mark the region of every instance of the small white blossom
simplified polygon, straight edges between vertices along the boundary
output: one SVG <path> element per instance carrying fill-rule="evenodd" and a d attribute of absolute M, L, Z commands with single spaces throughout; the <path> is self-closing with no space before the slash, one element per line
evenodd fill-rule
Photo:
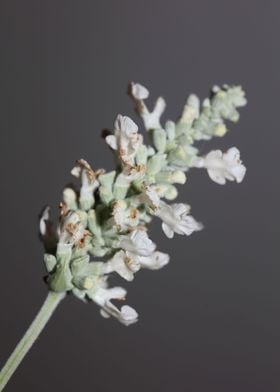
<path fill-rule="evenodd" d="M 197 222 L 192 216 L 188 215 L 190 211 L 190 206 L 186 204 L 180 203 L 169 205 L 161 201 L 161 204 L 156 215 L 160 217 L 163 221 L 162 225 L 162 229 L 168 238 L 173 238 L 175 232 L 176 233 L 182 235 L 191 235 L 194 231 L 198 231 L 203 228 L 202 224 Z"/>
<path fill-rule="evenodd" d="M 238 183 L 242 182 L 246 172 L 246 167 L 242 163 L 240 159 L 240 151 L 235 147 L 231 147 L 225 154 L 220 150 L 215 150 L 208 153 L 205 157 L 198 160 L 196 166 L 199 167 L 203 167 L 207 169 L 210 178 L 215 182 L 221 185 L 225 184 L 227 180 L 234 181 L 234 180 Z"/>
<path fill-rule="evenodd" d="M 88 210 L 93 206 L 94 202 L 94 191 L 98 188 L 99 184 L 97 177 L 103 171 L 99 171 L 95 173 L 87 161 L 83 159 L 79 159 L 74 167 L 70 173 L 81 180 L 80 199 L 80 203 L 83 209 Z"/>
<path fill-rule="evenodd" d="M 113 299 L 124 300 L 126 295 L 126 290 L 120 287 L 116 287 L 107 289 L 100 287 L 91 297 L 101 308 L 101 315 L 106 318 L 112 316 L 118 319 L 124 325 L 128 326 L 138 321 L 138 315 L 136 311 L 131 307 L 127 305 L 122 306 L 120 310 L 110 301 Z"/>
<path fill-rule="evenodd" d="M 152 270 L 156 270 L 160 269 L 169 263 L 170 258 L 168 254 L 162 252 L 156 251 L 151 254 L 151 255 L 146 257 L 142 256 L 138 256 L 138 261 L 140 264 L 142 268 L 146 268 Z"/>
<path fill-rule="evenodd" d="M 61 222 L 60 226 L 58 230 L 59 240 L 59 244 L 69 245 L 71 246 L 78 242 L 85 236 L 86 232 L 83 225 L 81 223 L 79 215 L 75 212 L 69 210 L 66 214 L 61 217 Z"/>
<path fill-rule="evenodd" d="M 130 234 L 126 236 L 122 236 L 120 240 L 117 243 L 117 247 L 121 248 L 127 251 L 140 256 L 149 256 L 152 254 L 156 247 L 155 243 L 152 242 L 145 231 L 141 230 L 135 230 L 130 233 Z"/>
<path fill-rule="evenodd" d="M 123 171 L 119 175 L 117 178 L 116 183 L 119 185 L 128 186 L 131 182 L 139 180 L 144 176 L 146 170 L 146 166 L 144 165 L 140 165 L 132 166 L 126 165 L 123 167 Z"/>
<path fill-rule="evenodd" d="M 142 116 L 146 129 L 158 129 L 162 128 L 160 123 L 160 119 L 165 109 L 166 105 L 165 100 L 161 97 L 159 97 L 156 101 L 154 108 L 152 112 L 142 113 Z"/>
<path fill-rule="evenodd" d="M 140 256 L 128 251 L 121 250 L 116 252 L 114 256 L 105 264 L 104 262 L 103 273 L 107 274 L 111 272 L 116 272 L 123 278 L 128 281 L 132 281 L 134 278 L 134 274 L 142 268 L 146 268 L 152 270 L 157 270 L 165 266 L 169 261 L 169 255 L 162 252 L 156 251 L 152 253 L 148 256 Z"/>
<path fill-rule="evenodd" d="M 123 200 L 118 200 L 113 203 L 113 210 L 112 214 L 113 216 L 113 220 L 119 230 L 125 230 L 129 228 L 134 227 L 138 224 L 140 215 L 138 210 L 136 208 L 132 207 L 128 207 L 127 203 Z"/>
<path fill-rule="evenodd" d="M 104 268 L 103 270 L 105 274 L 107 274 L 114 271 L 118 273 L 121 277 L 128 281 L 132 281 L 134 278 L 134 273 L 138 271 L 141 267 L 140 263 L 137 256 L 123 250 L 119 250 L 121 251 L 116 252 L 114 256 L 106 263 L 104 264 Z"/>
<path fill-rule="evenodd" d="M 123 163 L 127 165 L 134 165 L 134 159 L 139 147 L 142 143 L 143 139 L 142 135 L 138 133 L 138 127 L 128 116 L 123 116 L 119 114 L 116 119 L 114 126 L 115 130 L 115 134 L 107 136 L 106 139 L 107 144 L 114 150 L 118 151 L 120 158 Z"/>
<path fill-rule="evenodd" d="M 146 186 L 146 184 L 143 188 L 143 192 L 140 198 L 142 202 L 146 204 L 153 210 L 157 210 L 160 204 L 160 198 L 159 193 L 156 186 Z"/>
<path fill-rule="evenodd" d="M 148 130 L 153 129 L 157 129 L 162 128 L 160 123 L 160 119 L 165 109 L 166 105 L 165 100 L 160 96 L 156 101 L 153 111 L 149 111 L 144 101 L 148 96 L 149 94 L 148 90 L 143 86 L 137 83 L 130 83 L 130 94 L 136 104 L 136 108 L 138 112 L 142 118 L 146 129 Z"/>

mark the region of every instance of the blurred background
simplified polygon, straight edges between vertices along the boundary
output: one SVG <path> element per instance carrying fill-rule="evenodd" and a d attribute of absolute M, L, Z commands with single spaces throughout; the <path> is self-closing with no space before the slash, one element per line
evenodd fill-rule
<path fill-rule="evenodd" d="M 249 103 L 242 111 L 238 125 L 229 124 L 231 131 L 225 138 L 203 144 L 202 149 L 205 153 L 214 148 L 239 147 L 248 171 L 243 184 L 230 183 L 220 186 L 211 181 L 203 170 L 190 172 L 186 186 L 181 186 L 179 199 L 192 205 L 193 215 L 205 224 L 205 230 L 188 237 L 176 236 L 171 242 L 162 233 L 159 220 L 153 221 L 151 234 L 161 250 L 171 254 L 171 263 L 159 272 L 141 271 L 132 284 L 124 284 L 128 289 L 128 301 L 140 314 L 140 323 L 127 328 L 114 321 L 101 318 L 97 306 L 84 304 L 70 296 L 61 304 L 51 321 L 6 388 L 7 392 L 20 391 L 112 391 L 157 392 L 182 391 L 249 392 L 280 391 L 280 363 L 279 210 L 279 99 L 280 74 L 279 35 L 280 1 L 237 0 L 233 1 L 205 0 L 142 1 L 2 0 L 0 4 L 0 156 L 2 177 L 1 194 L 1 235 L 0 286 L 1 330 L 0 361 L 2 365 L 32 320 L 46 296 L 42 246 L 38 238 L 38 215 L 43 205 L 50 204 L 55 211 L 60 200 L 63 186 L 71 180 L 70 171 L 77 158 L 85 158 L 95 167 L 113 168 L 113 157 L 100 136 L 102 128 L 111 128 L 117 113 L 129 115 L 141 125 L 126 94 L 127 84 L 132 80 L 146 85 L 151 91 L 150 105 L 160 95 L 164 96 L 168 105 L 163 119 L 176 119 L 190 92 L 205 98 L 213 84 L 241 84 L 246 91 Z"/>

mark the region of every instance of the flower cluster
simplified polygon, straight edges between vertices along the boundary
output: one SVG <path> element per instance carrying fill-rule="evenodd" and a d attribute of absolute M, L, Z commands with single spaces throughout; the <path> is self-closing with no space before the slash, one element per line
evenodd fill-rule
<path fill-rule="evenodd" d="M 133 281 L 136 272 L 143 268 L 158 270 L 169 263 L 169 255 L 157 250 L 156 245 L 149 237 L 147 231 L 148 224 L 154 216 L 162 220 L 162 231 L 170 239 L 174 234 L 189 235 L 203 227 L 190 213 L 190 206 L 183 203 L 171 203 L 178 195 L 176 184 L 185 184 L 186 174 L 193 167 L 206 169 L 211 179 L 218 184 L 225 184 L 227 180 L 239 182 L 243 180 L 246 169 L 240 159 L 240 153 L 236 147 L 232 147 L 225 153 L 219 150 L 212 151 L 201 157 L 195 143 L 200 140 L 208 140 L 215 136 L 222 137 L 227 131 L 225 120 L 236 122 L 239 117 L 237 108 L 247 104 L 242 87 L 232 87 L 225 85 L 221 88 L 216 86 L 212 89 L 210 98 L 200 103 L 198 96 L 190 95 L 177 122 L 167 121 L 163 126 L 160 120 L 166 106 L 163 98 L 158 98 L 152 110 L 148 109 L 145 102 L 149 95 L 148 89 L 139 84 L 131 83 L 129 87 L 129 95 L 133 99 L 137 113 L 142 117 L 151 145 L 144 144 L 143 138 L 133 120 L 125 116 L 117 115 L 113 132 L 106 137 L 106 142 L 116 156 L 117 168 L 109 173 L 102 169 L 94 171 L 88 162 L 83 159 L 78 160 L 71 173 L 80 180 L 80 190 L 68 186 L 63 192 L 63 199 L 60 205 L 60 215 L 57 229 L 51 220 L 49 206 L 44 210 L 40 222 L 40 233 L 46 249 L 44 259 L 48 274 L 46 280 L 50 290 L 57 292 L 71 292 L 84 301 L 93 301 L 101 307 L 101 314 L 105 317 L 113 316 L 126 326 L 138 321 L 138 313 L 128 305 L 118 308 L 111 300 L 125 300 L 126 290 L 121 287 L 108 288 L 108 278 L 111 273 L 118 273 L 124 280 Z"/>

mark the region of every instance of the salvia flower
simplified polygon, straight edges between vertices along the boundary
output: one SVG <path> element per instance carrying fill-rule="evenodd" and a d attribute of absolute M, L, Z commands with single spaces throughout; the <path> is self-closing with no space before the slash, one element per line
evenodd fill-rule
<path fill-rule="evenodd" d="M 142 268 L 153 270 L 158 270 L 165 266 L 169 261 L 169 255 L 165 253 L 157 251 L 152 252 L 149 256 L 142 256 L 129 251 L 120 250 L 116 252 L 114 256 L 106 263 L 104 265 L 103 272 L 107 274 L 111 272 L 116 272 L 123 278 L 128 281 L 132 281 L 134 278 L 134 274 Z"/>
<path fill-rule="evenodd" d="M 133 166 L 135 163 L 135 156 L 141 144 L 143 139 L 142 135 L 138 133 L 138 126 L 130 118 L 126 116 L 118 115 L 115 122 L 115 126 L 114 135 L 109 135 L 105 138 L 107 143 L 112 149 L 117 151 L 120 159 L 125 165 L 129 165 Z"/>
<path fill-rule="evenodd" d="M 139 262 L 142 268 L 146 268 L 152 270 L 156 270 L 160 269 L 169 263 L 170 258 L 168 254 L 159 251 L 155 251 L 149 256 L 145 256 L 147 257 L 142 256 L 138 257 Z"/>
<path fill-rule="evenodd" d="M 110 300 L 114 299 L 122 301 L 125 300 L 126 290 L 120 287 L 116 287 L 107 289 L 103 288 L 99 288 L 93 296 L 92 294 L 92 300 L 98 304 L 101 308 L 101 315 L 106 318 L 112 316 L 116 318 L 123 324 L 127 326 L 132 324 L 136 322 L 138 318 L 137 312 L 131 307 L 127 305 L 123 305 L 119 310 Z"/>
<path fill-rule="evenodd" d="M 242 163 L 239 150 L 235 147 L 231 147 L 225 154 L 220 150 L 215 150 L 208 153 L 204 158 L 198 159 L 198 163 L 197 166 L 206 168 L 210 178 L 215 182 L 222 185 L 226 184 L 226 180 L 235 181 L 238 183 L 242 182 L 246 172 L 246 167 Z"/>
<path fill-rule="evenodd" d="M 82 224 L 79 216 L 76 212 L 68 211 L 66 214 L 61 217 L 61 221 L 58 232 L 59 236 L 58 244 L 69 245 L 73 246 L 76 243 L 85 235 L 85 230 Z"/>
<path fill-rule="evenodd" d="M 104 273 L 116 272 L 123 278 L 128 281 L 132 281 L 134 278 L 134 273 L 140 270 L 141 266 L 138 256 L 130 253 L 123 250 L 118 250 L 115 254 L 104 266 Z"/>
<path fill-rule="evenodd" d="M 129 92 L 131 96 L 134 100 L 136 104 L 136 109 L 140 114 L 143 120 L 146 130 L 159 129 L 161 128 L 160 119 L 165 109 L 166 105 L 165 100 L 161 97 L 158 98 L 156 102 L 152 111 L 150 112 L 144 102 L 144 101 L 149 95 L 149 91 L 142 85 L 138 83 L 134 83 L 132 82 L 129 88 Z"/>
<path fill-rule="evenodd" d="M 149 238 L 145 230 L 133 230 L 129 235 L 125 236 L 121 236 L 120 240 L 118 242 L 118 247 L 123 249 L 134 254 L 141 256 L 148 256 L 152 254 L 156 247 L 155 243 Z"/>
<path fill-rule="evenodd" d="M 71 174 L 78 178 L 80 178 L 81 182 L 80 195 L 79 199 L 80 205 L 82 210 L 89 210 L 94 204 L 95 199 L 94 198 L 94 191 L 98 188 L 99 184 L 97 178 L 101 171 L 95 173 L 87 161 L 83 159 L 79 159 L 76 163 L 75 167 L 72 169 Z M 65 194 L 66 198 L 68 195 L 68 201 L 70 198 L 70 193 L 69 188 Z M 72 194 L 72 204 L 74 201 L 74 197 Z M 69 206 L 71 204 L 68 202 Z"/>
<path fill-rule="evenodd" d="M 202 229 L 203 225 L 199 223 L 189 214 L 190 210 L 190 206 L 186 204 L 180 203 L 169 205 L 165 202 L 161 202 L 160 208 L 158 209 L 157 216 L 161 218 L 162 222 L 162 228 L 164 232 L 168 238 L 173 238 L 175 232 L 176 233 L 182 235 L 191 235 L 194 231 L 198 231 Z"/>
<path fill-rule="evenodd" d="M 129 229 L 138 225 L 140 217 L 140 213 L 138 209 L 134 207 L 130 207 L 124 200 L 117 200 L 112 205 L 113 209 L 112 213 L 114 222 L 117 227 L 118 231 L 125 231 Z"/>

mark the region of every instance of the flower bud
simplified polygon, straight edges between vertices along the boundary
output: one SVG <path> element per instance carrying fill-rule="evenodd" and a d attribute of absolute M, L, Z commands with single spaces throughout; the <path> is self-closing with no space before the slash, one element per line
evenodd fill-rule
<path fill-rule="evenodd" d="M 153 132 L 153 141 L 154 145 L 158 151 L 163 153 L 165 151 L 166 145 L 166 133 L 164 129 L 155 129 Z"/>
<path fill-rule="evenodd" d="M 141 145 L 138 149 L 136 155 L 136 164 L 139 165 L 146 165 L 147 161 L 148 153 L 147 147 L 145 145 Z"/>
<path fill-rule="evenodd" d="M 168 187 L 164 196 L 167 200 L 173 200 L 178 196 L 178 192 L 175 186 L 172 185 L 168 186 Z"/>
<path fill-rule="evenodd" d="M 224 123 L 220 123 L 216 125 L 214 129 L 214 135 L 219 137 L 223 137 L 227 132 L 227 129 Z"/>
<path fill-rule="evenodd" d="M 175 136 L 175 123 L 172 121 L 167 121 L 165 125 L 166 132 L 167 136 L 170 141 L 174 140 Z"/>
<path fill-rule="evenodd" d="M 63 191 L 63 200 L 65 204 L 66 204 L 69 209 L 75 211 L 77 208 L 77 195 L 75 191 L 71 188 L 65 188 Z"/>
<path fill-rule="evenodd" d="M 187 178 L 184 172 L 179 170 L 175 170 L 177 171 L 172 172 L 171 179 L 172 179 L 172 183 L 185 184 Z"/>
<path fill-rule="evenodd" d="M 147 165 L 147 173 L 150 175 L 154 175 L 161 171 L 161 169 L 165 166 L 166 162 L 166 155 L 164 154 L 158 153 L 150 158 Z"/>
<path fill-rule="evenodd" d="M 56 257 L 54 255 L 45 253 L 47 254 L 44 254 L 44 260 L 46 268 L 48 272 L 52 272 L 54 269 L 57 263 Z"/>
<path fill-rule="evenodd" d="M 100 182 L 99 194 L 101 199 L 105 204 L 109 204 L 110 202 L 113 198 L 113 193 L 112 188 L 116 173 L 117 172 L 113 171 L 99 176 L 99 184 Z"/>

